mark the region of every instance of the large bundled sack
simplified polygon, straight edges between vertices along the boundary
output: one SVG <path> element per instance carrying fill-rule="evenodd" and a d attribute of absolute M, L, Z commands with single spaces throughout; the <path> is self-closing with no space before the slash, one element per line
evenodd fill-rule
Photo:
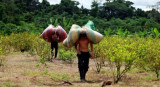
<path fill-rule="evenodd" d="M 60 26 L 54 27 L 51 23 L 43 32 L 40 36 L 41 39 L 42 37 L 45 41 L 50 42 L 51 42 L 51 37 L 53 40 L 54 38 L 52 38 L 52 34 L 53 36 L 54 32 L 58 35 L 59 39 L 58 42 L 62 42 L 67 36 L 67 34 L 65 30 Z"/>
<path fill-rule="evenodd" d="M 63 45 L 69 47 L 75 46 L 74 45 L 79 38 L 80 33 L 81 31 L 81 27 L 75 24 L 73 24 L 66 39 L 63 41 Z"/>
<path fill-rule="evenodd" d="M 95 31 L 88 27 L 84 26 L 83 29 L 85 29 L 87 37 L 93 44 L 97 44 L 98 43 L 103 39 L 103 35 L 96 31 Z"/>
<path fill-rule="evenodd" d="M 95 27 L 93 21 L 89 20 L 87 23 L 86 25 L 85 23 L 85 27 L 84 25 L 82 29 L 85 29 L 86 33 L 87 36 L 90 41 L 95 44 L 99 43 L 103 38 L 103 35 L 96 31 L 95 32 Z"/>
<path fill-rule="evenodd" d="M 66 32 L 61 26 L 57 26 L 56 29 L 56 34 L 57 34 L 59 38 L 58 42 L 63 42 L 66 37 L 67 37 L 67 33 Z"/>
<path fill-rule="evenodd" d="M 67 47 L 71 47 L 74 46 L 74 45 L 79 38 L 81 32 L 85 32 L 87 36 L 87 37 L 93 44 L 97 44 L 98 43 L 103 39 L 103 35 L 99 33 L 98 32 L 93 30 L 89 27 L 88 26 L 84 26 L 81 28 L 80 26 L 73 24 L 75 25 L 72 25 L 71 29 L 67 37 L 63 42 L 63 45 Z"/>

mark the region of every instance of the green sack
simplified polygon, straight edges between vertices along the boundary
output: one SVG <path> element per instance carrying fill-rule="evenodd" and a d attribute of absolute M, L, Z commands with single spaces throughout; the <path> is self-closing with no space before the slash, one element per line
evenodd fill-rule
<path fill-rule="evenodd" d="M 84 25 L 92 29 L 93 30 L 95 30 L 95 27 L 93 21 L 89 20 L 87 23 L 87 24 Z"/>

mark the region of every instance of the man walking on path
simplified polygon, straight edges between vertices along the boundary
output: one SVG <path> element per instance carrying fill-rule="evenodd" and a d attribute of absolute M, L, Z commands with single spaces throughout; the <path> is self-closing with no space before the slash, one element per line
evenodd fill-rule
<path fill-rule="evenodd" d="M 51 41 L 51 56 L 52 54 L 51 62 L 53 58 L 53 51 L 55 48 L 55 55 L 54 59 L 58 58 L 57 57 L 58 47 L 58 42 L 59 38 L 57 34 L 55 33 L 57 32 L 53 32 L 52 34 Z"/>
<path fill-rule="evenodd" d="M 93 58 L 93 46 L 92 42 L 88 39 L 85 32 L 81 32 L 79 39 L 76 43 L 75 46 L 76 52 L 77 50 L 78 61 L 78 65 L 80 76 L 80 81 L 86 81 L 85 77 L 89 67 L 89 59 L 90 57 Z M 91 55 L 89 52 L 89 46 L 88 46 L 90 43 L 91 51 Z"/>

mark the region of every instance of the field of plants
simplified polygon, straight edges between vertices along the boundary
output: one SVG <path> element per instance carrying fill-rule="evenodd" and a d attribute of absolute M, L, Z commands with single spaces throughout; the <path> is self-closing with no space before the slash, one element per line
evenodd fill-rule
<path fill-rule="evenodd" d="M 26 87 L 30 85 L 31 86 L 66 86 L 81 87 L 82 84 L 79 82 L 79 77 L 77 65 L 76 51 L 72 48 L 68 48 L 64 47 L 60 42 L 59 47 L 59 54 L 58 56 L 59 60 L 55 60 L 52 62 L 49 61 L 51 57 L 50 50 L 50 43 L 46 42 L 42 39 L 40 39 L 38 34 L 34 34 L 25 32 L 24 33 L 14 34 L 7 36 L 1 35 L 0 38 L 0 86 L 22 86 L 22 82 L 26 84 Z M 112 36 L 106 35 L 100 43 L 94 45 L 94 59 L 90 59 L 90 67 L 89 71 L 87 75 L 88 82 L 84 83 L 87 87 L 100 87 L 103 81 L 109 80 L 113 82 L 111 86 L 115 87 L 120 86 L 140 86 L 145 87 L 156 86 L 156 87 L 160 86 L 159 76 L 160 74 L 160 39 L 157 37 L 148 36 L 146 37 L 140 37 L 136 35 L 126 37 L 118 35 L 116 36 Z M 26 77 L 28 82 L 21 81 L 17 82 L 13 78 L 22 78 Z M 36 82 L 32 81 L 34 78 Z M 9 68 L 9 66 L 12 67 L 13 68 Z M 67 84 L 67 82 L 72 84 Z M 14 73 L 16 76 L 14 77 Z M 16 70 L 11 69 L 17 69 Z"/>
<path fill-rule="evenodd" d="M 104 82 L 108 81 L 112 81 L 111 87 L 160 87 L 160 19 L 160 1 L 150 6 L 148 6 L 151 10 L 144 11 L 143 9 L 134 7 L 134 3 L 130 0 L 104 0 L 106 2 L 101 2 L 102 0 L 93 0 L 91 4 L 91 9 L 85 8 L 83 6 L 79 7 L 80 4 L 78 0 L 58 0 L 61 2 L 58 4 L 52 4 L 47 0 L 31 0 L 0 0 L 0 87 L 65 87 L 69 86 L 74 87 L 101 87 Z M 78 69 L 76 52 L 74 48 L 66 48 L 61 42 L 59 45 L 58 55 L 58 59 L 51 62 L 51 53 L 50 44 L 39 37 L 45 28 L 50 24 L 55 26 L 59 25 L 63 27 L 67 33 L 68 33 L 73 23 L 82 26 L 84 26 L 89 20 L 93 21 L 94 25 L 96 31 L 104 35 L 103 40 L 98 44 L 94 44 L 94 59 L 90 59 L 89 70 L 87 74 L 87 82 L 80 82 L 79 74 Z"/>

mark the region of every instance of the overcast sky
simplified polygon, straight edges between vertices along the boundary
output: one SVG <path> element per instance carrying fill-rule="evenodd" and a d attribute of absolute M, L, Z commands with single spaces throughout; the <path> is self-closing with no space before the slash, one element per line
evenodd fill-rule
<path fill-rule="evenodd" d="M 130 1 L 134 3 L 134 5 L 133 6 L 137 8 L 142 8 L 140 9 L 146 10 L 144 11 L 151 9 L 147 6 L 151 5 L 155 5 L 156 3 L 156 2 L 160 1 L 160 0 L 128 0 L 126 1 Z M 93 0 L 74 0 L 77 1 L 81 4 L 80 5 L 82 5 L 86 8 L 90 9 L 91 8 L 91 4 Z M 51 3 L 49 4 L 59 4 L 61 0 L 48 0 L 47 1 Z M 106 0 L 98 0 L 103 2 Z M 43 0 L 39 0 L 40 2 Z M 79 6 L 79 7 L 80 7 L 81 6 Z"/>

